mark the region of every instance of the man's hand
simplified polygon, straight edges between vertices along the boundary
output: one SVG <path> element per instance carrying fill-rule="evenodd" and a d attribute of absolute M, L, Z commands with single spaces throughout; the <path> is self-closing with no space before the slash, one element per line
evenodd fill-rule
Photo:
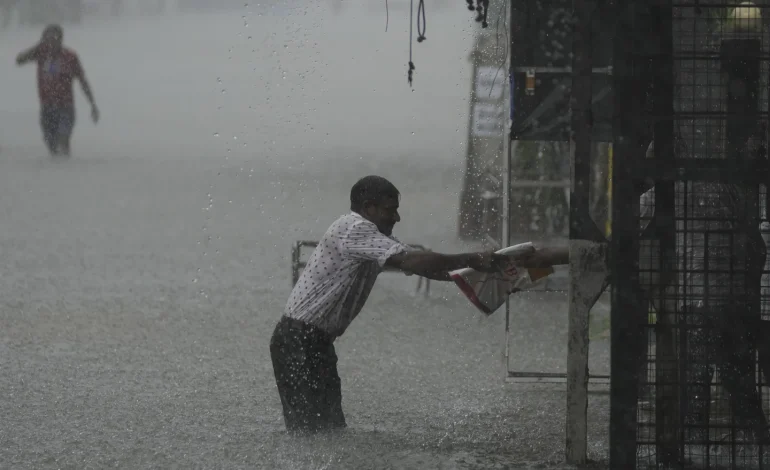
<path fill-rule="evenodd" d="M 511 259 L 517 266 L 524 268 L 546 268 L 555 265 L 564 265 L 569 264 L 569 251 L 567 247 L 557 247 L 553 248 L 543 248 L 512 256 Z"/>
<path fill-rule="evenodd" d="M 39 56 L 41 47 L 40 44 L 38 44 L 27 50 L 22 52 L 17 56 L 16 61 L 17 65 L 23 65 L 34 60 Z"/>
<path fill-rule="evenodd" d="M 98 123 L 100 115 L 97 106 L 94 104 L 92 104 L 91 112 L 91 116 L 94 123 Z"/>
<path fill-rule="evenodd" d="M 475 270 L 480 272 L 491 273 L 501 272 L 505 267 L 509 260 L 508 256 L 500 255 L 490 251 L 491 252 L 484 252 L 476 253 L 471 259 L 470 267 Z"/>

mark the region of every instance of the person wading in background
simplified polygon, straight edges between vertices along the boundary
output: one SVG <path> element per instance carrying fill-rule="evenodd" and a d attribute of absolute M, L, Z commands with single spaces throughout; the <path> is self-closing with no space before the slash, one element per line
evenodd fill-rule
<path fill-rule="evenodd" d="M 412 250 L 392 235 L 393 226 L 399 222 L 399 192 L 391 182 L 379 176 L 367 176 L 355 183 L 350 192 L 351 211 L 337 219 L 329 228 L 318 244 L 290 295 L 284 314 L 276 326 L 270 342 L 270 350 L 276 382 L 282 404 L 285 423 L 288 431 L 318 431 L 346 427 L 341 404 L 341 383 L 338 374 L 334 341 L 344 333 L 363 307 L 379 273 L 386 267 L 436 280 L 450 281 L 449 271 L 468 267 L 485 272 L 498 272 L 511 258 L 486 252 L 450 255 Z M 538 267 L 556 264 L 568 264 L 568 251 L 541 249 L 520 256 L 513 260 L 523 267 Z"/>
<path fill-rule="evenodd" d="M 37 62 L 37 73 L 38 91 L 41 107 L 41 124 L 45 143 L 51 155 L 70 155 L 70 141 L 75 121 L 75 112 L 73 86 L 73 80 L 78 79 L 85 94 L 91 105 L 91 115 L 95 124 L 98 120 L 99 114 L 92 92 L 77 54 L 73 51 L 63 47 L 63 29 L 58 25 L 49 25 L 44 30 L 40 43 L 30 49 L 19 54 L 16 61 L 19 66 L 32 62 Z"/>

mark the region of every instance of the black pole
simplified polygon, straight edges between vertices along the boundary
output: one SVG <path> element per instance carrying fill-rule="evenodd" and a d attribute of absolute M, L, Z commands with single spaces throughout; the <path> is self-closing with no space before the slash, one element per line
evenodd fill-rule
<path fill-rule="evenodd" d="M 610 396 L 610 468 L 632 470 L 636 468 L 638 379 L 642 334 L 647 318 L 645 304 L 639 297 L 639 201 L 637 164 L 643 159 L 649 140 L 641 118 L 647 84 L 644 71 L 646 64 L 638 45 L 645 42 L 636 40 L 636 30 L 643 31 L 637 24 L 642 13 L 633 0 L 615 2 L 616 29 L 613 56 L 614 117 L 613 122 L 614 146 L 612 188 L 612 238 L 610 244 L 610 264 L 612 280 L 611 305 L 611 373 Z"/>
<path fill-rule="evenodd" d="M 681 416 L 679 398 L 682 392 L 678 366 L 679 338 L 675 311 L 667 311 L 668 302 L 656 302 L 657 313 L 656 338 L 655 414 L 657 454 L 663 463 L 672 463 L 681 460 L 680 432 Z M 667 174 L 673 171 L 676 154 L 675 150 L 673 38 L 672 23 L 673 9 L 670 0 L 659 0 L 651 7 L 651 18 L 652 30 L 657 37 L 659 51 L 652 57 L 653 86 L 652 109 L 655 120 L 653 125 L 655 165 Z M 675 184 L 673 180 L 659 180 L 655 180 L 655 214 L 653 222 L 653 236 L 659 248 L 656 256 L 660 263 L 658 284 L 666 284 L 671 280 L 675 267 Z M 659 285 L 653 287 L 659 289 L 664 287 Z"/>

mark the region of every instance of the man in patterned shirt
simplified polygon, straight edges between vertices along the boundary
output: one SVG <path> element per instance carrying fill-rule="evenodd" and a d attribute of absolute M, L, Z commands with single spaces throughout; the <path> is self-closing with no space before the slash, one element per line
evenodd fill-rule
<path fill-rule="evenodd" d="M 399 220 L 399 192 L 391 182 L 379 176 L 367 176 L 358 181 L 350 190 L 351 212 L 342 216 L 333 223 L 319 242 L 291 293 L 283 315 L 275 329 L 269 345 L 278 390 L 281 399 L 286 427 L 290 431 L 315 431 L 346 427 L 341 405 L 341 385 L 336 366 L 337 358 L 333 344 L 334 340 L 342 335 L 363 307 L 379 273 L 387 266 L 435 280 L 450 280 L 448 272 L 467 267 L 486 272 L 497 272 L 507 259 L 490 252 L 449 255 L 411 250 L 391 234 L 394 226 Z M 542 249 L 527 254 L 516 260 L 522 266 L 568 263 L 564 254 Z"/>

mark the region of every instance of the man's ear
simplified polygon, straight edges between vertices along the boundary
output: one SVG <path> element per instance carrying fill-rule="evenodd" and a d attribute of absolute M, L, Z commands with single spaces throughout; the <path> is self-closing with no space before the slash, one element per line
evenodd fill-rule
<path fill-rule="evenodd" d="M 369 200 L 365 200 L 362 204 L 362 214 L 367 215 L 369 215 L 374 207 L 374 201 Z"/>

